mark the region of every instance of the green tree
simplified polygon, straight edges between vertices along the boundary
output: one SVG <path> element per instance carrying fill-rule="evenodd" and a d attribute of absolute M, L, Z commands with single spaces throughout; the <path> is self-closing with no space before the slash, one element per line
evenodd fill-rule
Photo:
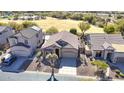
<path fill-rule="evenodd" d="M 34 22 L 29 21 L 25 21 L 23 22 L 22 23 L 23 27 L 26 28 L 33 26 L 37 26 L 38 25 Z"/>
<path fill-rule="evenodd" d="M 70 33 L 77 35 L 77 29 L 75 28 L 71 28 L 70 31 Z"/>
<path fill-rule="evenodd" d="M 51 80 L 53 76 L 54 80 L 56 80 L 54 74 L 54 69 L 56 60 L 57 62 L 58 57 L 56 53 L 50 53 L 46 55 L 46 58 L 50 64 L 52 68 L 52 70 L 50 80 Z"/>
<path fill-rule="evenodd" d="M 96 23 L 96 16 L 91 14 L 87 14 L 85 15 L 84 15 L 83 19 L 85 20 L 83 21 L 88 21 L 88 23 L 95 25 Z"/>
<path fill-rule="evenodd" d="M 82 23 L 78 23 L 80 24 L 78 25 L 82 32 L 82 34 L 81 38 L 85 36 L 84 35 L 85 31 L 89 29 L 90 27 L 89 23 L 81 22 Z"/>
<path fill-rule="evenodd" d="M 117 24 L 117 31 L 121 32 L 121 33 L 124 37 L 124 19 L 122 20 L 118 20 L 116 24 Z"/>
<path fill-rule="evenodd" d="M 116 33 L 115 32 L 115 25 L 113 24 L 109 24 L 105 26 L 104 27 L 104 31 L 108 34 Z"/>
<path fill-rule="evenodd" d="M 58 33 L 58 29 L 54 27 L 50 27 L 50 28 L 46 30 L 46 33 L 51 35 L 52 34 Z"/>

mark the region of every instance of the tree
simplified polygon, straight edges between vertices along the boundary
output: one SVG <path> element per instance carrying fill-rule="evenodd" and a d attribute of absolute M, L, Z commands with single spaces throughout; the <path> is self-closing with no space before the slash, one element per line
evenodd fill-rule
<path fill-rule="evenodd" d="M 115 25 L 113 24 L 109 24 L 104 27 L 104 30 L 107 34 L 111 34 L 115 32 Z"/>
<path fill-rule="evenodd" d="M 24 28 L 27 28 L 32 26 L 36 26 L 38 25 L 34 22 L 28 21 L 24 21 L 22 24 Z"/>
<path fill-rule="evenodd" d="M 116 24 L 117 24 L 117 31 L 121 32 L 121 33 L 124 37 L 124 19 L 122 20 L 118 20 Z"/>
<path fill-rule="evenodd" d="M 85 20 L 83 21 L 88 21 L 88 23 L 95 25 L 96 23 L 96 16 L 89 14 L 85 14 L 87 15 L 84 15 L 83 19 Z"/>
<path fill-rule="evenodd" d="M 46 55 L 46 60 L 47 58 L 48 62 L 50 62 L 52 69 L 52 71 L 50 79 L 47 80 L 51 80 L 53 76 L 53 79 L 56 81 L 54 74 L 54 70 L 56 60 L 57 62 L 58 57 L 56 53 L 50 53 Z"/>
<path fill-rule="evenodd" d="M 81 38 L 85 36 L 84 35 L 85 31 L 89 29 L 90 27 L 89 23 L 88 23 L 80 22 L 82 23 L 78 23 L 80 24 L 78 25 L 82 32 L 82 34 Z"/>
<path fill-rule="evenodd" d="M 54 27 L 50 27 L 50 28 L 46 30 L 46 33 L 51 35 L 52 34 L 58 33 L 58 29 Z"/>
<path fill-rule="evenodd" d="M 75 28 L 71 28 L 70 31 L 70 33 L 77 35 L 77 29 Z"/>

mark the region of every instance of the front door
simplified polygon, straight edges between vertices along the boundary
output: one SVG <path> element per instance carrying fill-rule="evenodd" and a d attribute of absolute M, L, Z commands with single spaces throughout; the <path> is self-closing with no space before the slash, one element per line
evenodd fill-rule
<path fill-rule="evenodd" d="M 111 59 L 112 53 L 108 53 L 107 56 L 107 58 L 106 59 L 110 61 L 111 61 Z"/>
<path fill-rule="evenodd" d="M 55 52 L 58 56 L 59 58 L 59 49 L 55 49 Z"/>

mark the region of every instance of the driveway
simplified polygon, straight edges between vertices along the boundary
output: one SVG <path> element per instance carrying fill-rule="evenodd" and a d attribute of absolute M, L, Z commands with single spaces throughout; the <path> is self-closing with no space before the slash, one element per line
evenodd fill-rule
<path fill-rule="evenodd" d="M 20 68 L 24 63 L 25 61 L 26 63 L 27 58 L 25 57 L 18 57 L 16 61 L 14 62 L 9 66 L 1 66 L 1 68 L 0 68 L 2 71 L 9 72 L 20 72 Z"/>
<path fill-rule="evenodd" d="M 109 61 L 109 65 L 118 69 L 123 73 L 124 73 L 124 62 L 111 63 Z"/>
<path fill-rule="evenodd" d="M 62 58 L 61 61 L 59 72 L 59 74 L 65 74 L 72 75 L 76 75 L 76 58 Z"/>

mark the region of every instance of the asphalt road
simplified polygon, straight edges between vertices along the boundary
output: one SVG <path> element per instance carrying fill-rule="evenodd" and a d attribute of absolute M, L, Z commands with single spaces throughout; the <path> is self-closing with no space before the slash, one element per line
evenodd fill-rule
<path fill-rule="evenodd" d="M 26 72 L 18 73 L 4 72 L 0 71 L 0 81 L 46 81 L 50 78 L 51 74 L 46 73 L 42 73 L 36 72 L 35 73 L 31 72 Z M 58 81 L 76 81 L 80 80 L 80 79 L 74 76 L 59 75 L 58 74 L 56 75 L 55 76 Z"/>

